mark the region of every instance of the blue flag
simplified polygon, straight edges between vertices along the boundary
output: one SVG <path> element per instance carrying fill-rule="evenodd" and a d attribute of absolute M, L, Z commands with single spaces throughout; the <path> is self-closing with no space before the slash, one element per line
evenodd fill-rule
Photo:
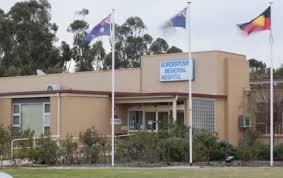
<path fill-rule="evenodd" d="M 173 27 L 179 27 L 186 28 L 186 20 L 187 8 L 184 9 L 174 16 L 167 21 L 162 27 L 163 29 L 167 29 Z"/>
<path fill-rule="evenodd" d="M 85 44 L 89 44 L 92 40 L 93 39 L 100 36 L 109 36 L 110 34 L 110 28 L 111 24 L 110 20 L 111 18 L 111 14 L 109 15 L 105 18 L 90 31 L 85 38 L 83 42 Z"/>

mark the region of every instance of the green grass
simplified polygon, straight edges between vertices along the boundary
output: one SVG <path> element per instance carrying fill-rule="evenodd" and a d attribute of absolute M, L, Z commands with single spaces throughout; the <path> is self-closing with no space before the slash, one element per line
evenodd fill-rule
<path fill-rule="evenodd" d="M 90 177 L 99 178 L 270 178 L 283 178 L 283 168 L 175 168 L 162 169 L 160 168 L 117 168 L 113 169 L 109 168 L 77 169 L 51 169 L 43 168 L 39 169 L 19 168 L 14 169 L 10 169 L 0 170 L 9 174 L 16 178 L 92 178 Z"/>

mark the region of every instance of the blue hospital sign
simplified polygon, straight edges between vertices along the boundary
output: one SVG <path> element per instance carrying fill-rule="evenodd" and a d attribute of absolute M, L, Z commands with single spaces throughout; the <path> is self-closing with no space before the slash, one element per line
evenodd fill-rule
<path fill-rule="evenodd" d="M 160 63 L 160 81 L 164 82 L 167 81 L 180 81 L 189 80 L 189 76 L 191 76 L 191 80 L 195 79 L 194 78 L 194 69 L 193 60 L 183 59 L 178 60 L 162 61 Z"/>

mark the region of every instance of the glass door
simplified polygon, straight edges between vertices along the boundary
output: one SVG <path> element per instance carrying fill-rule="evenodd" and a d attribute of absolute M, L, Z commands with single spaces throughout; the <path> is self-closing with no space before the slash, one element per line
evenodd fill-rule
<path fill-rule="evenodd" d="M 153 131 L 156 131 L 156 112 L 145 112 L 145 129 Z"/>

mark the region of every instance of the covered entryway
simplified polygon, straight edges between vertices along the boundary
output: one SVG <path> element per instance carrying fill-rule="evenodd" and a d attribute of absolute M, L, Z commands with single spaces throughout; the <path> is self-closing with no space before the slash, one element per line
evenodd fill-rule
<path fill-rule="evenodd" d="M 186 97 L 170 96 L 152 96 L 148 97 L 142 96 L 137 97 L 117 97 L 115 101 L 115 106 L 116 104 L 117 111 L 122 118 L 122 122 L 121 129 L 119 129 L 119 126 L 116 126 L 118 135 L 120 131 L 124 133 L 127 129 L 127 133 L 131 133 L 142 130 L 150 131 L 154 132 L 158 132 L 158 130 L 168 128 L 169 121 L 175 121 L 180 124 L 184 124 L 185 117 L 184 106 L 184 102 L 186 99 Z"/>

